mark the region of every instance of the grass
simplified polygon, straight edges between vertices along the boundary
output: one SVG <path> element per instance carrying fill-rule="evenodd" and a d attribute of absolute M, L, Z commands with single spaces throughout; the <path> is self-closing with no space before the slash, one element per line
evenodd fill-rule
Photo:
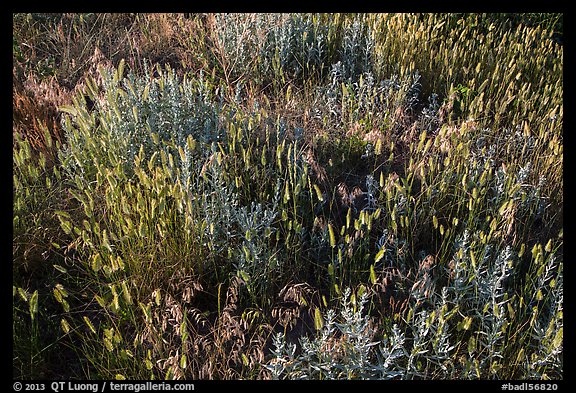
<path fill-rule="evenodd" d="M 350 14 L 114 14 L 15 14 L 13 36 L 13 138 L 13 374 L 15 378 L 150 379 L 563 379 L 563 84 L 562 17 L 557 14 Z"/>

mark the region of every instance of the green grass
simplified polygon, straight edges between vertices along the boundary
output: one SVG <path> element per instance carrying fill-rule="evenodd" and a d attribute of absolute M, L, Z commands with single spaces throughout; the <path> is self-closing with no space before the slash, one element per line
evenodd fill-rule
<path fill-rule="evenodd" d="M 561 379 L 563 375 L 563 60 L 561 15 L 360 14 L 282 15 L 255 14 L 215 15 L 135 14 L 14 15 L 14 28 L 15 113 L 40 113 L 44 118 L 31 128 L 14 116 L 13 312 L 14 378 L 151 379 L 489 379 Z M 58 89 L 58 100 L 45 93 L 43 85 Z M 40 107 L 58 107 L 58 119 Z M 37 108 L 29 97 L 42 97 Z M 35 78 L 24 85 L 24 74 Z"/>

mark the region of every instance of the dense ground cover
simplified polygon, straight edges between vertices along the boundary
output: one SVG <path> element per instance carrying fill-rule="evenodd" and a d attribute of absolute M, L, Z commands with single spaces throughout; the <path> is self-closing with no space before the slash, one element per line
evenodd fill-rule
<path fill-rule="evenodd" d="M 15 378 L 240 379 L 364 379 L 560 379 L 563 374 L 563 60 L 561 15 L 555 14 L 151 14 L 13 14 L 13 374 Z"/>

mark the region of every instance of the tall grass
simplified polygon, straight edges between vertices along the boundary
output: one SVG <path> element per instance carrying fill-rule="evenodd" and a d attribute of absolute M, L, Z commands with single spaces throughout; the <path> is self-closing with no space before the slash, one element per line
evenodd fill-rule
<path fill-rule="evenodd" d="M 485 15 L 426 14 L 315 15 L 219 14 L 215 15 L 136 15 L 120 34 L 132 43 L 125 60 L 95 61 L 65 104 L 59 103 L 63 141 L 52 144 L 51 131 L 45 129 L 47 148 L 34 149 L 29 140 L 14 133 L 14 311 L 15 377 L 28 378 L 40 355 L 58 351 L 79 359 L 75 368 L 45 366 L 62 377 L 149 379 L 478 379 L 561 379 L 563 375 L 563 315 L 562 48 L 546 23 L 510 23 L 501 17 Z M 92 37 L 89 29 L 104 28 L 105 14 L 80 17 L 81 36 Z M 62 22 L 19 26 L 19 40 L 33 29 L 64 28 Z M 165 41 L 177 48 L 167 64 L 157 64 Z M 64 60 L 70 43 L 53 54 Z M 38 320 L 51 328 L 43 337 Z"/>

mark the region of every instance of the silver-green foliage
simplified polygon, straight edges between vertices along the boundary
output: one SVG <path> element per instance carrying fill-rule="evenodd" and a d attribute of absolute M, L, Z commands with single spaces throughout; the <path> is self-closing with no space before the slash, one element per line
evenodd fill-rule
<path fill-rule="evenodd" d="M 396 128 L 392 119 L 394 114 L 400 110 L 407 110 L 413 108 L 418 101 L 420 92 L 420 76 L 417 70 L 401 80 L 396 74 L 388 79 L 376 80 L 370 69 L 358 74 L 350 71 L 351 65 L 344 62 L 338 61 L 332 65 L 329 74 L 329 82 L 325 85 L 318 87 L 315 96 L 315 117 L 323 120 L 330 119 L 330 125 L 337 127 L 350 127 L 359 123 L 375 126 Z"/>
<path fill-rule="evenodd" d="M 169 178 L 180 183 L 187 192 L 187 199 L 179 202 L 179 206 L 190 205 L 192 209 L 180 209 L 181 214 L 188 215 L 207 240 L 204 244 L 212 255 L 221 257 L 227 255 L 231 263 L 229 268 L 252 279 L 257 287 L 264 285 L 270 274 L 279 268 L 278 260 L 268 248 L 267 242 L 274 229 L 274 221 L 278 213 L 280 182 L 277 186 L 275 199 L 267 202 L 253 202 L 247 206 L 240 205 L 237 189 L 224 164 L 228 141 L 225 128 L 221 125 L 225 115 L 221 98 L 213 94 L 209 84 L 201 75 L 197 78 L 180 78 L 173 70 L 156 67 L 157 77 L 150 70 L 142 78 L 129 73 L 124 79 L 120 70 L 113 72 L 104 68 L 100 70 L 102 80 L 100 98 L 93 94 L 96 105 L 93 112 L 89 112 L 81 98 L 67 111 L 70 115 L 63 122 L 69 142 L 60 154 L 65 171 L 71 179 L 76 179 L 76 187 L 88 189 L 103 168 L 120 168 L 133 181 L 138 180 L 134 173 L 135 159 L 143 162 L 164 160 L 168 157 L 171 164 L 162 167 L 170 172 Z"/>
<path fill-rule="evenodd" d="M 206 144 L 222 137 L 222 131 L 217 124 L 221 106 L 211 92 L 209 85 L 203 78 L 180 78 L 169 67 L 165 71 L 158 67 L 154 70 L 148 70 L 142 78 L 131 74 L 123 77 L 122 66 L 117 70 L 113 71 L 103 67 L 99 68 L 101 79 L 101 92 L 93 82 L 87 92 L 94 103 L 94 111 L 89 111 L 84 101 L 84 97 L 76 96 L 73 108 L 63 108 L 71 115 L 66 117 L 62 124 L 67 136 L 68 143 L 61 153 L 64 168 L 72 174 L 90 178 L 97 172 L 96 166 L 101 165 L 114 167 L 119 163 L 130 173 L 134 160 L 142 145 L 148 159 L 157 149 L 158 141 L 170 141 L 179 146 L 184 146 L 188 136 Z M 154 72 L 160 73 L 156 78 Z"/>
<path fill-rule="evenodd" d="M 374 40 L 370 25 L 363 23 L 361 15 L 345 21 L 339 38 L 337 32 L 322 21 L 322 15 L 316 14 L 218 14 L 215 15 L 214 34 L 217 61 L 228 81 L 237 81 L 241 79 L 253 79 L 259 82 L 280 79 L 302 79 L 312 75 L 320 76 L 326 72 L 329 65 L 341 61 L 345 68 L 345 78 L 356 78 L 361 74 L 372 70 L 374 46 Z"/>
<path fill-rule="evenodd" d="M 273 358 L 266 365 L 275 379 L 391 379 L 400 375 L 398 363 L 406 354 L 403 346 L 405 338 L 395 324 L 389 335 L 381 343 L 374 340 L 375 330 L 368 316 L 364 314 L 364 308 L 368 300 L 365 293 L 353 302 L 351 296 L 351 291 L 348 287 L 344 293 L 341 303 L 341 309 L 337 317 L 335 310 L 329 310 L 325 313 L 323 325 L 312 340 L 304 336 L 300 341 L 301 350 L 297 351 L 295 343 L 287 343 L 285 337 L 280 333 L 274 336 Z"/>
<path fill-rule="evenodd" d="M 528 333 L 516 340 L 526 345 L 519 354 L 520 378 L 549 378 L 562 367 L 563 309 L 563 276 L 561 267 L 553 253 L 542 263 L 539 274 L 527 286 L 527 291 L 533 294 L 525 315 L 521 316 L 522 308 L 509 283 L 516 275 L 517 256 L 508 246 L 495 253 L 492 244 L 483 245 L 476 234 L 465 233 L 456 240 L 453 261 L 453 270 L 449 283 L 428 296 L 428 302 L 422 302 L 423 297 L 415 285 L 410 292 L 410 309 L 406 318 L 381 332 L 383 339 L 377 340 L 377 333 L 365 311 L 368 298 L 365 292 L 353 302 L 350 289 L 345 290 L 338 313 L 332 309 L 324 313 L 324 325 L 312 338 L 304 337 L 300 339 L 300 349 L 279 332 L 274 338 L 272 356 L 266 365 L 275 379 L 361 379 L 498 378 L 510 371 L 505 363 L 509 349 L 510 328 L 518 323 L 518 318 L 524 318 L 525 323 L 531 320 Z M 454 357 L 463 350 L 468 355 L 468 359 Z"/>

